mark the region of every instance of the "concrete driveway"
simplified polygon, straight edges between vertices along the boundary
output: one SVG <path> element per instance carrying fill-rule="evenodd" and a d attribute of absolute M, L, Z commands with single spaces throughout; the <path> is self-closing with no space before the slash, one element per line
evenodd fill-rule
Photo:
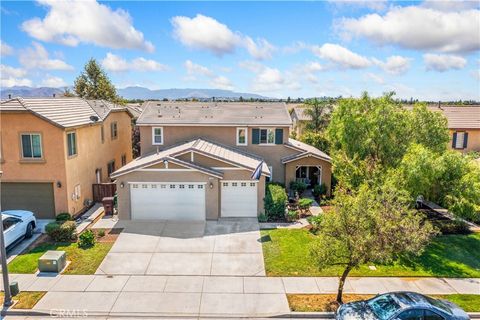
<path fill-rule="evenodd" d="M 111 250 L 97 270 L 96 274 L 119 275 L 205 275 L 228 276 L 265 276 L 262 248 L 258 223 L 256 219 L 227 219 L 216 221 L 199 222 L 187 221 L 121 221 L 116 225 L 124 228 Z"/>

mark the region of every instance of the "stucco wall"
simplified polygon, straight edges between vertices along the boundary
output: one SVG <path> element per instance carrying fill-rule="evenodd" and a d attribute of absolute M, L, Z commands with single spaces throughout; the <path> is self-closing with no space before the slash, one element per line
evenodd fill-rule
<path fill-rule="evenodd" d="M 65 165 L 63 138 L 64 134 L 63 130 L 46 121 L 26 112 L 16 113 L 7 113 L 3 112 L 0 116 L 1 148 L 2 159 L 0 163 L 3 173 L 2 182 L 54 182 L 55 211 L 57 214 L 68 210 L 66 181 L 67 181 Z M 41 133 L 43 158 L 42 160 L 23 160 L 21 156 L 21 133 Z M 63 186 L 59 189 L 56 184 L 59 181 Z"/>
<path fill-rule="evenodd" d="M 463 152 L 476 151 L 480 152 L 480 129 L 465 129 L 459 130 L 461 129 L 457 130 L 450 130 L 449 134 L 450 136 L 450 140 L 448 146 L 451 150 L 452 149 L 452 145 L 453 133 L 456 132 L 468 132 L 468 139 L 467 148 L 465 149 L 454 149 Z"/>
<path fill-rule="evenodd" d="M 287 189 L 291 181 L 295 181 L 296 173 L 296 166 L 305 166 L 309 165 L 316 166 L 320 166 L 322 170 L 321 178 L 321 182 L 325 184 L 328 188 L 328 194 L 330 194 L 331 188 L 331 164 L 323 160 L 313 157 L 307 157 L 290 162 L 285 165 L 286 171 L 286 176 L 285 178 Z"/>
<path fill-rule="evenodd" d="M 77 138 L 77 155 L 69 158 L 66 151 L 67 142 L 66 133 L 73 130 L 67 130 L 63 137 L 63 143 L 65 150 L 63 157 L 66 164 L 67 180 L 68 209 L 70 213 L 76 213 L 84 208 L 84 203 L 85 199 L 93 200 L 92 188 L 92 184 L 96 183 L 96 170 L 100 168 L 102 173 L 101 182 L 109 182 L 107 164 L 114 159 L 116 169 L 121 168 L 121 158 L 124 153 L 126 155 L 127 163 L 132 160 L 131 133 L 131 117 L 125 112 L 114 112 L 109 115 L 103 124 L 104 128 L 104 141 L 102 144 L 101 135 L 101 124 L 83 127 L 75 129 Z M 117 139 L 111 139 L 110 123 L 117 121 L 118 135 Z M 80 199 L 72 199 L 76 184 L 81 186 Z"/>

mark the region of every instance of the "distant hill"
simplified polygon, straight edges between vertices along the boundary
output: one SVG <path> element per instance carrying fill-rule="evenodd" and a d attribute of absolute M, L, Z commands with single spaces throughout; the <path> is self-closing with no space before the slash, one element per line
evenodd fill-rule
<path fill-rule="evenodd" d="M 197 89 L 193 88 L 179 89 L 167 89 L 151 90 L 144 87 L 133 86 L 120 89 L 117 89 L 119 95 L 127 99 L 171 99 L 194 98 L 205 99 L 214 97 L 219 98 L 224 98 L 237 99 L 241 97 L 245 99 L 268 99 L 268 98 L 260 95 L 248 93 L 241 93 L 228 90 L 212 89 Z M 69 87 L 61 88 L 39 87 L 37 88 L 25 86 L 13 86 L 15 87 L 3 88 L 0 89 L 0 95 L 1 99 L 8 99 L 9 95 L 13 98 L 18 96 L 23 97 L 52 97 L 54 93 L 58 96 L 62 94 Z"/>

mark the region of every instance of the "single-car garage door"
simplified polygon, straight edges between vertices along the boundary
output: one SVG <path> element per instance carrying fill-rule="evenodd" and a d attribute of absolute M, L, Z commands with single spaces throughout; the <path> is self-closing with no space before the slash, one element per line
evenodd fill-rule
<path fill-rule="evenodd" d="M 45 219 L 51 219 L 55 217 L 55 209 L 53 187 L 53 183 L 27 183 L 3 182 L 1 185 L 1 207 L 2 211 L 9 210 L 26 210 L 31 211 L 35 214 L 36 218 Z"/>
<path fill-rule="evenodd" d="M 251 181 L 223 181 L 221 191 L 221 217 L 257 217 L 257 182 Z"/>
<path fill-rule="evenodd" d="M 131 219 L 146 220 L 205 220 L 206 216 L 205 213 L 206 209 L 205 200 L 205 183 L 167 183 L 144 182 L 140 183 L 130 183 L 131 201 Z"/>

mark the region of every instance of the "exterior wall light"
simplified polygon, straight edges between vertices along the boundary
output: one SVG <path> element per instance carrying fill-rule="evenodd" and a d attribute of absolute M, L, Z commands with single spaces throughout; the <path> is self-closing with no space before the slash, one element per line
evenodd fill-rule
<path fill-rule="evenodd" d="M 61 182 L 59 181 L 57 181 L 56 184 L 57 188 L 61 188 L 62 186 Z"/>
<path fill-rule="evenodd" d="M 121 188 L 124 188 L 124 182 L 121 182 L 120 185 Z"/>
<path fill-rule="evenodd" d="M 209 185 L 210 189 L 213 189 L 213 182 L 210 182 Z"/>

